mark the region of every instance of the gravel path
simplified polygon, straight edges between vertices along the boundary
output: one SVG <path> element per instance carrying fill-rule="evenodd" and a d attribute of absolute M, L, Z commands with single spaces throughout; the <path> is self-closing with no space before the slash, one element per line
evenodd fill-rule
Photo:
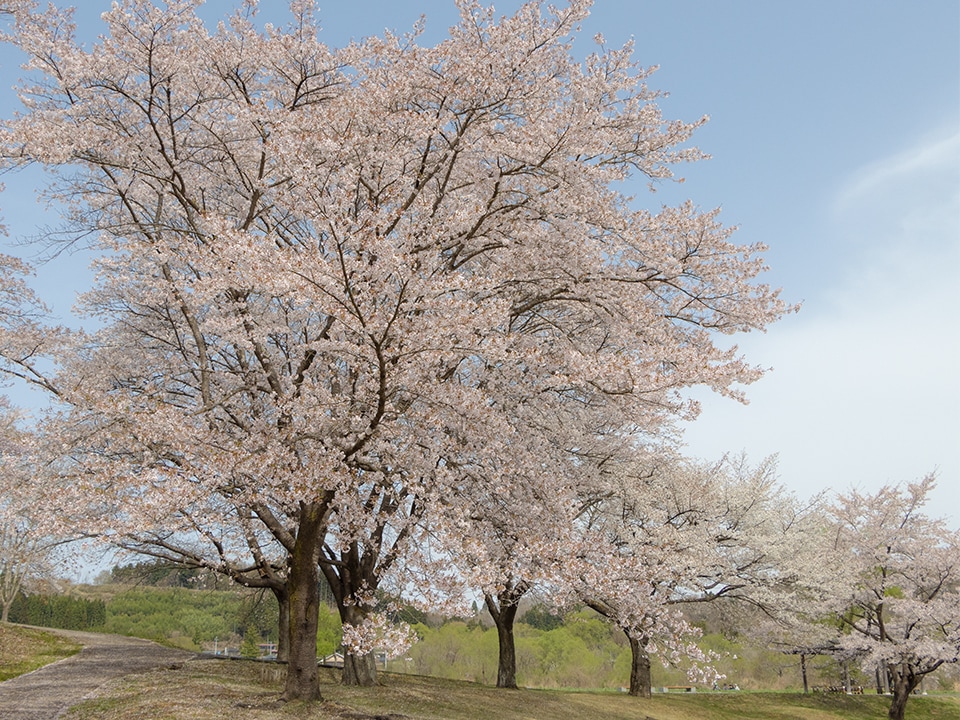
<path fill-rule="evenodd" d="M 141 672 L 185 660 L 194 654 L 183 651 L 164 647 L 149 641 L 121 636 L 48 629 L 43 629 L 66 636 L 83 645 L 83 650 L 78 654 L 35 671 L 0 683 L 0 720 L 54 720 L 70 707 L 77 704 L 109 680 L 127 674 Z"/>

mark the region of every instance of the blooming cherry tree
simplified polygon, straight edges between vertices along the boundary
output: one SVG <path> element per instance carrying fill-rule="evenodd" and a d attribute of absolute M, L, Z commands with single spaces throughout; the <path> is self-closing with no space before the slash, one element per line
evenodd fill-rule
<path fill-rule="evenodd" d="M 49 511 L 42 484 L 34 481 L 43 470 L 38 458 L 34 434 L 20 427 L 24 420 L 20 413 L 10 407 L 5 398 L 0 398 L 0 622 L 8 622 L 10 608 L 18 595 L 34 589 L 38 583 L 54 577 L 58 564 L 57 551 L 74 538 L 63 535 Z"/>
<path fill-rule="evenodd" d="M 581 531 L 579 564 L 569 592 L 620 627 L 629 639 L 632 653 L 630 694 L 651 696 L 650 654 L 657 654 L 664 663 L 687 663 L 690 675 L 700 681 L 716 680 L 710 657 L 695 644 L 700 632 L 684 619 L 681 608 L 690 603 L 734 599 L 761 607 L 776 615 L 787 592 L 792 592 L 809 565 L 814 564 L 814 553 L 804 548 L 814 515 L 779 487 L 772 457 L 753 468 L 742 458 L 729 458 L 711 467 L 669 454 L 658 453 L 620 465 L 610 478 L 609 491 L 585 513 Z"/>
<path fill-rule="evenodd" d="M 381 582 L 416 562 L 427 516 L 457 505 L 465 478 L 484 486 L 472 496 L 494 496 L 502 483 L 526 483 L 544 468 L 537 443 L 516 444 L 518 416 L 558 417 L 557 408 L 588 406 L 608 419 L 580 433 L 655 431 L 669 416 L 697 411 L 680 392 L 698 383 L 731 395 L 762 373 L 713 336 L 762 329 L 789 309 L 757 276 L 763 271 L 762 246 L 736 246 L 714 211 L 702 212 L 691 203 L 652 212 L 636 208 L 619 188 L 632 177 L 667 181 L 676 163 L 701 157 L 685 144 L 698 124 L 664 120 L 630 47 L 597 50 L 579 62 L 570 49 L 591 3 L 581 0 L 553 9 L 532 1 L 503 19 L 474 1 L 459 0 L 461 20 L 436 47 L 421 46 L 418 33 L 369 38 L 335 50 L 321 43 L 312 1 L 296 0 L 286 27 L 257 26 L 253 1 L 211 33 L 195 15 L 200 0 L 121 0 L 102 16 L 107 31 L 91 49 L 74 42 L 69 13 L 16 2 L 8 40 L 30 56 L 20 91 L 25 112 L 3 124 L 0 143 L 7 167 L 37 162 L 55 171 L 50 193 L 101 252 L 98 281 L 83 303 L 102 326 L 47 373 L 23 351 L 6 352 L 4 368 L 52 391 L 66 409 L 63 446 L 76 468 L 72 489 L 102 533 L 124 536 L 169 518 L 178 537 L 191 533 L 236 559 L 266 547 L 283 558 L 290 611 L 290 651 L 285 698 L 318 699 L 315 641 L 319 574 L 330 583 L 346 625 L 359 629 L 377 611 L 372 600 Z M 376 681 L 371 659 L 348 652 L 344 680 L 366 684 Z M 497 473 L 493 459 L 510 457 L 514 469 Z M 550 423 L 530 425 L 531 433 L 550 433 Z"/>
<path fill-rule="evenodd" d="M 932 475 L 905 486 L 885 486 L 873 495 L 854 490 L 838 498 L 831 512 L 837 548 L 843 555 L 842 578 L 823 607 L 832 611 L 845 631 L 838 640 L 839 650 L 859 659 L 869 673 L 879 665 L 887 672 L 893 696 L 888 716 L 893 720 L 902 720 L 909 696 L 924 677 L 946 664 L 960 662 L 960 533 L 921 512 L 936 481 Z"/>

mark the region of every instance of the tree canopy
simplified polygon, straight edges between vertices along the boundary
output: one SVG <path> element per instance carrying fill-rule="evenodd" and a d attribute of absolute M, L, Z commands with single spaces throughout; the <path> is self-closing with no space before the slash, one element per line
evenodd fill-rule
<path fill-rule="evenodd" d="M 697 384 L 734 396 L 762 374 L 719 336 L 762 329 L 790 309 L 759 277 L 764 247 L 736 245 L 716 212 L 691 203 L 648 211 L 623 192 L 626 180 L 668 181 L 676 164 L 703 157 L 688 141 L 701 122 L 665 120 L 631 47 L 597 47 L 582 59 L 572 49 L 591 2 L 575 0 L 554 9 L 532 1 L 502 19 L 476 1 L 460 0 L 460 22 L 435 47 L 420 45 L 419 28 L 331 48 L 322 43 L 312 1 L 295 0 L 286 26 L 259 25 L 251 2 L 211 31 L 197 17 L 198 0 L 121 0 L 103 15 L 105 34 L 90 48 L 75 41 L 68 12 L 27 1 L 13 4 L 13 24 L 4 37 L 31 58 L 19 89 L 25 110 L 2 124 L 0 147 L 6 169 L 37 162 L 53 171 L 49 195 L 63 204 L 76 232 L 99 250 L 97 282 L 82 303 L 99 328 L 71 334 L 20 313 L 4 314 L 3 368 L 54 393 L 62 411 L 50 449 L 63 459 L 56 512 L 96 533 L 271 587 L 289 608 L 290 658 L 286 698 L 319 698 L 316 680 L 317 580 L 322 572 L 339 604 L 348 646 L 345 680 L 374 682 L 364 628 L 378 629 L 374 591 L 400 571 L 430 571 L 429 538 L 471 534 L 467 501 L 492 509 L 496 497 L 577 501 L 577 473 L 597 466 L 612 449 L 664 436 L 674 418 L 697 413 L 681 391 Z M 31 300 L 13 266 L 4 289 L 20 308 Z M 518 513 L 516 530 L 529 541 L 538 532 L 533 512 Z"/>

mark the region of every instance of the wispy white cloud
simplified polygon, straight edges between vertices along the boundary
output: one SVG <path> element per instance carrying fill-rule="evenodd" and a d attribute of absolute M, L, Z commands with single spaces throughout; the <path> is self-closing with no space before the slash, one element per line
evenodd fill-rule
<path fill-rule="evenodd" d="M 818 290 L 812 281 L 802 313 L 778 324 L 767 335 L 749 338 L 742 345 L 750 358 L 775 370 L 748 391 L 752 403 L 744 408 L 723 400 L 705 400 L 703 416 L 686 431 L 691 453 L 711 457 L 745 448 L 755 458 L 779 452 L 782 479 L 802 495 L 829 488 L 842 490 L 854 485 L 867 488 L 914 479 L 936 468 L 940 471 L 935 514 L 947 514 L 960 526 L 960 322 L 956 316 L 960 301 L 960 133 L 916 145 L 913 151 L 885 158 L 855 172 L 841 185 L 822 244 L 823 262 L 843 261 L 848 265 L 840 283 Z"/>
<path fill-rule="evenodd" d="M 940 185 L 940 191 L 960 193 L 960 178 L 957 173 L 960 166 L 960 130 L 952 128 L 948 133 L 938 133 L 915 144 L 906 150 L 872 163 L 860 169 L 847 178 L 836 197 L 835 208 L 838 212 L 847 212 L 861 203 L 875 202 L 877 195 L 886 193 L 893 187 L 901 187 L 905 183 L 919 183 L 926 187 L 937 184 L 939 180 L 953 178 L 952 186 Z"/>

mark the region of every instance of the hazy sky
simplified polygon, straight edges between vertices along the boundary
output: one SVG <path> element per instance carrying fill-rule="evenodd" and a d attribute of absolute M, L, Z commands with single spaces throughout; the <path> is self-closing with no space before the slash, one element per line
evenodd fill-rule
<path fill-rule="evenodd" d="M 875 489 L 884 484 L 910 481 L 938 469 L 940 481 L 929 511 L 960 527 L 960 102 L 960 4 L 953 0 L 807 0 L 789 3 L 765 0 L 598 0 L 578 46 L 588 51 L 593 34 L 601 31 L 610 47 L 634 37 L 638 62 L 661 67 L 649 84 L 671 94 L 662 103 L 666 117 L 690 120 L 709 114 L 712 120 L 696 135 L 696 144 L 714 159 L 682 168 L 685 184 L 665 186 L 652 197 L 638 183 L 637 202 L 653 207 L 690 198 L 703 207 L 723 207 L 722 221 L 741 227 L 735 239 L 744 244 L 761 241 L 769 244 L 767 282 L 783 287 L 786 300 L 803 302 L 802 310 L 762 334 L 746 336 L 738 342 L 752 361 L 774 370 L 748 390 L 749 406 L 702 395 L 704 414 L 686 429 L 689 453 L 709 458 L 744 450 L 755 460 L 778 452 L 782 480 L 803 498 L 824 489 Z M 424 42 L 436 42 L 457 18 L 453 0 L 339 1 L 319 5 L 325 42 L 333 46 L 387 29 L 407 30 L 422 13 L 428 19 Z M 0 204 L 12 240 L 52 221 L 32 199 L 38 175 L 8 176 Z M 81 259 L 68 256 L 42 270 L 38 288 L 67 313 L 74 287 L 88 281 Z M 0 52 L 0 115 L 9 116 L 18 103 L 9 91 L 20 60 L 5 47 Z M 78 18 L 81 37 L 94 38 L 106 0 L 85 0 Z M 204 15 L 218 18 L 232 2 L 209 2 Z M 262 3 L 273 14 L 285 3 L 267 0 Z M 496 4 L 504 13 L 518 6 L 516 0 Z"/>

